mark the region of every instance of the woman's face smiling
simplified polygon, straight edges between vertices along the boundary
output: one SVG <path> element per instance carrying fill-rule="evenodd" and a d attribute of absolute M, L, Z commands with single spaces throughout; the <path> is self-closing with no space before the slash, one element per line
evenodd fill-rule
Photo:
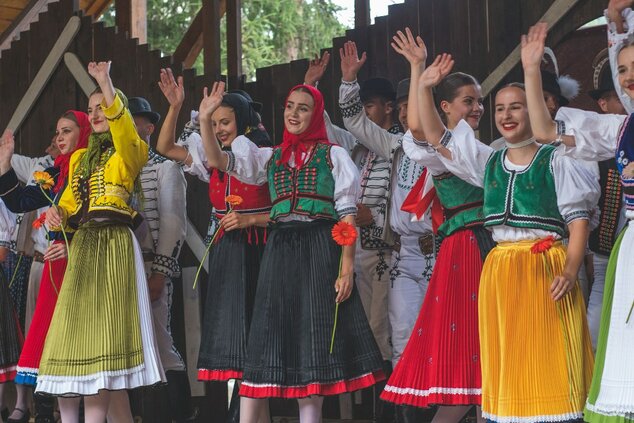
<path fill-rule="evenodd" d="M 527 108 L 525 91 L 518 87 L 507 87 L 499 90 L 495 98 L 495 121 L 497 129 L 505 139 L 511 143 L 521 142 L 532 137 L 532 132 Z"/>
<path fill-rule="evenodd" d="M 303 133 L 309 127 L 312 117 L 314 106 L 314 100 L 312 96 L 306 92 L 295 90 L 289 95 L 284 113 L 284 121 L 286 129 L 289 133 L 296 135 Z"/>

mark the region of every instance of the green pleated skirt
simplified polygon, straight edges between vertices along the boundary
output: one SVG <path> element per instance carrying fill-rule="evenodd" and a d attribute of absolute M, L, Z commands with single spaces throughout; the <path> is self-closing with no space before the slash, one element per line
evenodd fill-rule
<path fill-rule="evenodd" d="M 153 332 L 150 304 L 142 258 L 138 244 L 129 228 L 123 225 L 101 224 L 87 224 L 80 228 L 74 236 L 70 250 L 70 259 L 45 343 L 38 378 L 37 391 L 57 395 L 94 395 L 101 389 L 128 389 L 158 383 L 163 377 Z"/>

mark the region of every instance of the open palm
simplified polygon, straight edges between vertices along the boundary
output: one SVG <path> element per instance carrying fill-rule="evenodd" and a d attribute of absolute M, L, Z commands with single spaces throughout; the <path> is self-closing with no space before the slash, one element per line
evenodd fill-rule
<path fill-rule="evenodd" d="M 178 81 L 175 79 L 171 68 L 161 69 L 160 74 L 160 80 L 158 83 L 159 87 L 170 105 L 171 106 L 179 106 L 184 102 L 185 94 L 182 75 L 178 77 Z"/>
<path fill-rule="evenodd" d="M 451 55 L 444 53 L 444 54 L 437 56 L 433 63 L 426 68 L 422 73 L 419 79 L 419 83 L 422 87 L 429 88 L 437 86 L 452 70 L 454 63 Z"/>
<path fill-rule="evenodd" d="M 0 162 L 4 162 L 6 163 L 10 162 L 12 156 L 14 152 L 15 143 L 12 131 L 7 129 L 3 134 L 0 140 Z"/>
<path fill-rule="evenodd" d="M 222 102 L 224 94 L 225 86 L 225 82 L 219 81 L 221 82 L 214 82 L 210 93 L 208 93 L 208 89 L 206 86 L 204 89 L 203 98 L 200 104 L 199 111 L 201 118 L 210 118 L 214 111 L 219 107 Z"/>
<path fill-rule="evenodd" d="M 412 33 L 409 28 L 405 28 L 405 33 L 398 31 L 396 35 L 393 36 L 393 41 L 391 44 L 392 48 L 398 53 L 402 55 L 412 64 L 420 64 L 425 62 L 427 58 L 427 49 L 425 44 L 421 37 L 417 36 L 415 40 Z"/>
<path fill-rule="evenodd" d="M 357 50 L 356 43 L 348 40 L 340 50 L 342 77 L 347 81 L 351 81 L 355 79 L 359 71 L 366 61 L 367 57 L 365 52 L 359 57 Z"/>
<path fill-rule="evenodd" d="M 524 69 L 535 68 L 539 68 L 544 54 L 546 35 L 547 37 L 547 23 L 541 22 L 529 28 L 528 34 L 522 35 L 521 42 L 521 58 Z"/>

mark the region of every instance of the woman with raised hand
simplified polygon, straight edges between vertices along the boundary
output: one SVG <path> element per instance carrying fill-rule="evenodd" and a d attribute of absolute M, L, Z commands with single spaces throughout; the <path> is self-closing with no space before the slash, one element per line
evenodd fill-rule
<path fill-rule="evenodd" d="M 259 148 L 243 136 L 235 140 L 230 152 L 222 152 L 217 143 L 206 143 L 208 161 L 211 166 L 228 172 L 251 184 L 268 184 L 272 203 L 271 218 L 273 225 L 268 237 L 260 270 L 241 390 L 241 422 L 255 422 L 262 403 L 268 397 L 298 398 L 301 423 L 320 422 L 323 397 L 364 388 L 383 378 L 381 357 L 364 314 L 358 294 L 353 288 L 354 243 L 341 249 L 333 239 L 332 230 L 335 223 L 342 220 L 353 226 L 358 192 L 358 172 L 345 150 L 328 142 L 323 117 L 324 105 L 322 95 L 313 87 L 301 85 L 292 89 L 285 104 L 284 120 L 285 128 L 282 145 L 274 148 Z M 337 302 L 339 304 L 332 353 L 330 349 Z M 214 83 L 211 96 L 223 91 L 224 83 Z M 205 103 L 209 97 L 205 88 Z"/>
<path fill-rule="evenodd" d="M 515 84 L 502 88 L 495 96 L 495 122 L 507 145 L 499 152 L 478 141 L 471 126 L 463 120 L 449 132 L 435 111 L 432 90 L 453 68 L 451 55 L 442 54 L 421 74 L 419 90 L 419 113 L 426 139 L 449 171 L 469 183 L 484 188 L 484 225 L 491 230 L 497 245 L 486 257 L 481 275 L 479 293 L 479 325 L 482 371 L 482 414 L 488 421 L 549 422 L 580 420 L 589 385 L 593 360 L 583 298 L 576 276 L 584 256 L 588 233 L 588 222 L 599 196 L 599 188 L 595 177 L 554 148 L 537 144 L 532 134 L 523 86 Z M 570 238 L 567 248 L 561 243 L 564 237 Z"/>
<path fill-rule="evenodd" d="M 570 156 L 585 160 L 599 161 L 615 157 L 623 186 L 627 224 L 615 242 L 607 267 L 604 290 L 603 307 L 596 352 L 596 360 L 592 382 L 584 413 L 585 420 L 591 422 L 634 422 L 634 365 L 632 359 L 634 344 L 633 330 L 634 324 L 631 313 L 634 302 L 634 286 L 631 282 L 634 271 L 632 252 L 634 245 L 634 231 L 629 227 L 634 217 L 634 164 L 634 121 L 631 116 L 601 114 L 563 107 L 559 110 L 554 121 L 545 111 L 544 99 L 535 94 L 542 89 L 538 55 L 543 53 L 547 30 L 546 23 L 539 23 L 529 29 L 528 34 L 522 37 L 522 62 L 524 69 L 532 129 L 538 139 L 544 142 L 555 140 L 557 144 L 565 144 L 558 149 Z M 632 91 L 634 71 L 634 44 L 629 36 L 615 37 L 611 23 L 608 37 L 615 44 L 610 44 L 616 63 L 615 85 L 631 99 L 634 95 Z M 610 7 L 619 2 L 624 10 L 628 1 L 611 2 L 607 12 L 612 21 L 619 19 L 620 13 L 610 13 Z"/>
<path fill-rule="evenodd" d="M 381 397 L 387 401 L 419 407 L 440 406 L 433 421 L 459 422 L 473 405 L 479 406 L 481 402 L 480 348 L 478 330 L 478 290 L 483 260 L 493 245 L 490 232 L 483 228 L 484 219 L 482 208 L 484 195 L 482 188 L 468 183 L 448 171 L 434 150 L 428 146 L 420 120 L 417 96 L 420 74 L 424 71 L 427 49 L 420 36 L 415 41 L 408 29 L 405 34 L 399 31 L 393 38 L 393 47 L 408 60 L 413 68 L 410 86 L 407 119 L 410 131 L 404 136 L 403 147 L 409 157 L 426 167 L 434 186 L 437 197 L 444 209 L 445 219 L 437 230 L 442 240 L 427 293 L 410 338 L 402 356 L 387 384 Z M 462 119 L 466 120 L 471 128 L 477 129 L 483 110 L 480 86 L 472 76 L 462 73 L 454 73 L 443 78 L 436 88 L 436 101 L 444 122 L 452 130 Z"/>
<path fill-rule="evenodd" d="M 55 185 L 43 190 L 37 185 L 20 186 L 16 173 L 11 166 L 14 143 L 12 137 L 5 139 L 0 152 L 0 196 L 10 210 L 16 213 L 23 213 L 51 205 L 49 198 L 57 203 L 67 184 L 70 158 L 77 149 L 86 148 L 89 136 L 92 131 L 87 113 L 70 110 L 62 115 L 57 123 L 55 142 L 60 151 L 52 167 L 44 170 L 52 177 Z M 23 347 L 18 364 L 16 380 L 18 396 L 16 408 L 22 414 L 17 417 L 14 411 L 8 422 L 26 421 L 28 417 L 28 409 L 23 391 L 25 386 L 35 386 L 44 343 L 55 307 L 67 264 L 67 248 L 64 238 L 60 232 L 51 232 L 50 238 L 54 240 L 44 255 L 45 264 L 32 322 Z M 68 233 L 68 239 L 72 239 L 72 233 Z M 39 400 L 36 395 L 36 405 Z"/>
<path fill-rule="evenodd" d="M 147 284 L 141 251 L 131 229 L 137 215 L 129 206 L 132 195 L 139 192 L 138 174 L 147 161 L 149 147 L 138 135 L 131 116 L 125 105 L 127 100 L 119 90 L 115 90 L 109 75 L 110 61 L 88 64 L 88 70 L 100 86 L 89 98 L 88 112 L 92 129 L 87 148 L 78 150 L 71 156 L 69 167 L 69 182 L 58 204 L 47 211 L 46 224 L 53 230 L 60 230 L 62 225 L 68 230 L 74 230 L 73 242 L 68 253 L 68 264 L 43 351 L 36 391 L 58 396 L 63 422 L 77 422 L 76 410 L 69 413 L 69 397 L 84 396 L 86 422 L 103 423 L 107 416 L 118 422 L 132 422 L 131 410 L 108 410 L 112 397 L 127 396 L 126 390 L 161 382 L 164 377 L 155 343 Z"/>

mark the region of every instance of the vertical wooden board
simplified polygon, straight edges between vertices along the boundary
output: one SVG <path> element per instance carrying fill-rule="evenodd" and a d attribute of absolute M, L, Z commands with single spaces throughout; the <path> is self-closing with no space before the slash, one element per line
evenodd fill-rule
<path fill-rule="evenodd" d="M 389 73 L 388 70 L 388 65 L 386 59 L 388 46 L 387 21 L 387 17 L 384 16 L 375 18 L 375 24 L 370 26 L 370 39 L 368 51 L 368 60 L 370 64 L 369 73 L 371 77 L 387 77 Z"/>
<path fill-rule="evenodd" d="M 283 108 L 289 91 L 295 84 L 290 80 L 291 76 L 289 64 L 281 64 L 279 65 L 275 65 L 271 67 L 272 75 L 272 80 L 274 84 L 274 95 L 276 107 L 275 128 L 275 136 L 276 140 L 282 140 L 284 126 L 283 117 Z"/>
<path fill-rule="evenodd" d="M 449 52 L 453 55 L 455 62 L 454 69 L 458 71 L 472 72 L 470 65 L 471 64 L 469 52 L 469 46 L 471 34 L 469 32 L 468 0 L 447 0 L 448 6 L 450 6 L 449 13 L 449 20 L 451 28 L 449 32 L 450 40 Z"/>
<path fill-rule="evenodd" d="M 338 89 L 341 78 L 341 74 L 339 65 L 335 66 L 335 57 L 339 57 L 339 53 L 338 49 L 331 48 L 329 49 L 322 49 L 319 55 L 323 55 L 324 51 L 329 51 L 330 55 L 330 61 L 319 84 L 319 90 L 323 93 L 325 109 L 331 116 L 338 108 Z"/>
<path fill-rule="evenodd" d="M 0 131 L 4 131 L 5 127 L 9 123 L 12 114 L 19 99 L 18 97 L 20 93 L 17 89 L 17 83 L 21 80 L 28 79 L 28 74 L 23 74 L 18 78 L 15 63 L 16 57 L 19 50 L 16 48 L 13 48 L 3 51 L 0 61 L 0 93 L 2 93 L 2 101 L 0 101 Z M 22 50 L 21 54 L 28 54 L 28 50 Z"/>
<path fill-rule="evenodd" d="M 272 139 L 275 145 L 281 143 L 281 138 L 276 137 L 276 121 L 282 106 L 278 102 L 276 104 L 274 88 L 272 84 L 272 74 L 271 67 L 261 68 L 256 70 L 256 81 L 260 98 L 260 102 L 263 104 L 262 115 L 263 123 Z M 280 110 L 276 110 L 276 106 Z"/>
<path fill-rule="evenodd" d="M 436 19 L 434 19 L 434 0 L 413 0 L 418 2 L 418 33 L 425 43 L 428 53 L 428 63 L 432 61 L 434 57 L 438 54 L 435 48 L 434 28 L 436 23 Z"/>
<path fill-rule="evenodd" d="M 487 46 L 486 42 L 487 32 L 487 15 L 486 4 L 481 0 L 466 0 L 468 5 L 469 17 L 469 68 L 471 73 L 481 82 L 487 75 L 486 66 Z"/>
<path fill-rule="evenodd" d="M 364 51 L 369 55 L 368 48 L 367 38 L 362 36 L 368 32 L 368 27 L 347 31 L 347 37 L 338 37 L 333 40 L 333 45 L 329 67 L 331 69 L 330 78 L 325 78 L 324 83 L 320 84 L 320 91 L 330 93 L 328 96 L 328 103 L 326 103 L 326 109 L 332 121 L 339 124 L 342 124 L 341 114 L 339 108 L 339 89 L 342 79 L 340 50 L 348 40 L 355 41 L 360 56 Z M 357 79 L 362 80 L 366 79 L 369 72 L 370 64 L 368 60 L 360 70 Z"/>
<path fill-rule="evenodd" d="M 487 75 L 494 71 L 499 65 L 513 50 L 519 44 L 522 24 L 520 9 L 516 2 L 509 2 L 506 0 L 487 0 L 488 6 L 488 50 L 487 67 L 486 71 Z"/>
<path fill-rule="evenodd" d="M 87 66 L 92 56 L 93 42 L 93 38 L 92 21 L 90 17 L 83 17 L 81 21 L 81 27 L 71 47 L 71 51 L 75 53 L 84 66 Z M 77 85 L 76 94 L 76 105 L 81 110 L 87 110 L 87 99 L 82 90 Z"/>
<path fill-rule="evenodd" d="M 14 44 L 18 52 L 28 52 L 25 54 L 18 53 L 13 59 L 14 71 L 12 80 L 14 81 L 15 87 L 14 91 L 16 95 L 15 103 L 10 111 L 10 115 L 12 116 L 17 106 L 29 87 L 35 75 L 30 64 L 33 59 L 39 52 L 37 40 L 33 39 L 32 34 L 29 32 L 22 33 L 21 38 L 18 42 Z M 22 126 L 16 134 L 16 143 L 15 152 L 19 154 L 27 154 L 29 151 L 27 145 L 31 135 L 30 127 L 26 119 Z"/>
<path fill-rule="evenodd" d="M 444 53 L 453 53 L 451 50 L 451 33 L 456 29 L 455 24 L 451 21 L 452 9 L 454 6 L 455 0 L 449 0 L 445 1 L 433 1 L 433 36 L 434 56 Z"/>
<path fill-rule="evenodd" d="M 529 27 L 537 23 L 546 11 L 554 2 L 553 0 L 520 0 L 516 2 L 516 7 L 520 9 L 522 23 L 520 29 L 522 33 L 526 33 Z"/>
<path fill-rule="evenodd" d="M 413 10 L 412 4 L 395 4 L 389 6 L 389 13 L 387 17 L 387 55 L 388 73 L 387 77 L 395 86 L 401 80 L 410 76 L 410 67 L 408 61 L 401 55 L 394 50 L 391 45 L 393 38 L 399 30 L 405 32 L 405 28 L 409 27 L 415 35 L 417 32 L 416 28 L 418 24 L 417 10 Z"/>

